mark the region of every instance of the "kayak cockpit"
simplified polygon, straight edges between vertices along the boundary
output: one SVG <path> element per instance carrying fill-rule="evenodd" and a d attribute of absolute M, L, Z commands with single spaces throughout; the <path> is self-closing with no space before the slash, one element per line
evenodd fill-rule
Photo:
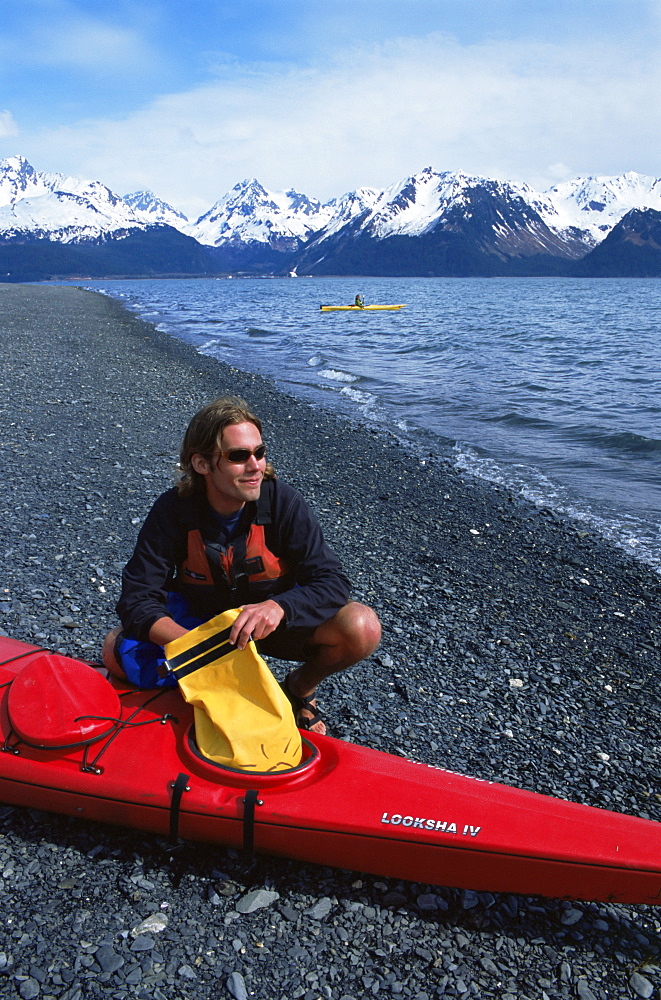
<path fill-rule="evenodd" d="M 317 776 L 320 764 L 320 750 L 308 739 L 302 735 L 302 759 L 298 765 L 280 770 L 271 769 L 263 771 L 256 769 L 251 771 L 229 767 L 208 758 L 201 752 L 196 742 L 194 725 L 190 725 L 184 741 L 185 755 L 192 766 L 207 780 L 237 787 L 248 787 L 258 784 L 260 788 L 277 787 L 285 784 L 292 787 Z"/>

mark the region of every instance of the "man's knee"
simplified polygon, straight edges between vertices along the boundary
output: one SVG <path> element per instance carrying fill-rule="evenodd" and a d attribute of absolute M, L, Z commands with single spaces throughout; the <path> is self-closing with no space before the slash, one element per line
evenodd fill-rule
<path fill-rule="evenodd" d="M 371 607 L 356 602 L 348 606 L 352 611 L 354 623 L 353 632 L 360 639 L 365 650 L 362 655 L 367 656 L 375 650 L 381 641 L 381 624 L 376 614 Z"/>
<path fill-rule="evenodd" d="M 118 660 L 116 652 L 118 638 L 122 632 L 121 625 L 110 631 L 107 635 L 104 642 L 102 653 L 102 661 L 109 673 L 119 678 L 125 679 L 126 675 Z"/>
<path fill-rule="evenodd" d="M 339 633 L 339 639 L 355 662 L 368 656 L 377 648 L 381 639 L 381 624 L 373 609 L 358 602 L 349 602 L 331 621 L 337 625 Z"/>

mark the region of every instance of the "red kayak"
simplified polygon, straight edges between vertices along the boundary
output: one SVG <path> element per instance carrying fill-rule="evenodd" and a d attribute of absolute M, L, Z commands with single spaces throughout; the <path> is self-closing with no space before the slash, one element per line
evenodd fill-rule
<path fill-rule="evenodd" d="M 661 904 L 661 824 L 565 801 L 466 776 L 312 733 L 304 735 L 304 761 L 292 770 L 250 775 L 208 762 L 195 747 L 192 709 L 174 688 L 144 691 L 114 685 L 88 664 L 0 636 L 0 726 L 3 752 L 0 756 L 0 801 L 134 827 L 173 837 L 210 842 L 430 884 L 588 900 Z"/>

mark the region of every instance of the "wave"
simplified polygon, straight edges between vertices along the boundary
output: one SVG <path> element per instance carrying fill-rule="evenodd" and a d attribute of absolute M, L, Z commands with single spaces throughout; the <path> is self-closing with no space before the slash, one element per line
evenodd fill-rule
<path fill-rule="evenodd" d="M 576 427 L 576 438 L 592 445 L 600 450 L 619 457 L 629 455 L 639 459 L 647 457 L 655 460 L 661 453 L 661 440 L 632 432 L 628 431 L 609 432 L 611 433 L 583 431 Z"/>
<path fill-rule="evenodd" d="M 199 325 L 203 326 L 220 325 L 224 323 L 224 320 L 220 318 L 216 319 L 212 317 L 203 317 L 199 318 L 186 316 L 184 321 L 186 326 L 191 326 L 191 327 Z"/>
<path fill-rule="evenodd" d="M 482 423 L 502 424 L 514 427 L 542 429 L 551 429 L 556 426 L 554 423 L 539 417 L 532 417 L 524 415 L 515 411 L 509 411 L 505 413 L 498 413 L 491 415 L 484 415 L 480 418 Z"/>
<path fill-rule="evenodd" d="M 347 386 L 345 386 L 339 391 L 343 396 L 349 398 L 353 404 L 357 406 L 359 411 L 363 417 L 372 420 L 377 420 L 379 406 L 377 397 L 370 393 Z"/>
<path fill-rule="evenodd" d="M 319 375 L 331 381 L 343 383 L 352 383 L 360 380 L 360 376 L 339 370 L 333 369 L 324 369 L 319 371 Z"/>

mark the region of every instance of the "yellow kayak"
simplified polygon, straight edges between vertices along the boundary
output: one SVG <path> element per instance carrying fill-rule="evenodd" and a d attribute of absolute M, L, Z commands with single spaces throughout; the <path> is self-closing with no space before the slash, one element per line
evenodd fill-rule
<path fill-rule="evenodd" d="M 372 311 L 397 310 L 404 308 L 404 304 L 395 304 L 391 305 L 385 304 L 372 304 L 367 306 L 345 305 L 336 306 L 330 305 L 320 305 L 321 311 L 357 311 L 355 312 Z"/>

